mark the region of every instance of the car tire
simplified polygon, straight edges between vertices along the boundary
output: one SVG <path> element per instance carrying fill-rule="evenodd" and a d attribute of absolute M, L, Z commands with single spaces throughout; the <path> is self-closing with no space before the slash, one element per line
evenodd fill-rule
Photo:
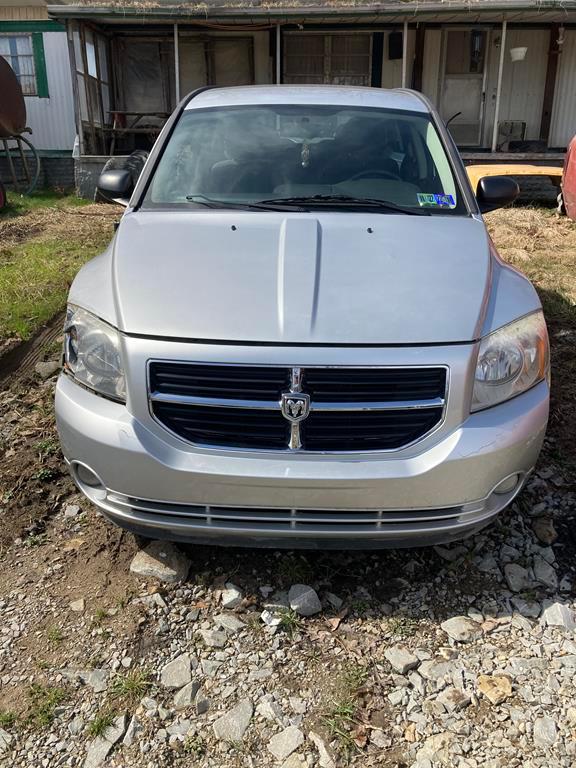
<path fill-rule="evenodd" d="M 557 213 L 560 215 L 566 215 L 566 209 L 563 197 L 562 192 L 560 192 L 557 197 Z"/>

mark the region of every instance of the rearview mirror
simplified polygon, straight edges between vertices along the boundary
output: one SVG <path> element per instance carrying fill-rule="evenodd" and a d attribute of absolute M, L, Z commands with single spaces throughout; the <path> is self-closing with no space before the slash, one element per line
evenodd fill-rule
<path fill-rule="evenodd" d="M 127 206 L 134 187 L 131 172 L 125 169 L 113 169 L 102 172 L 98 180 L 97 189 L 100 195 L 104 198 L 121 204 Z"/>
<path fill-rule="evenodd" d="M 503 207 L 513 202 L 518 196 L 520 191 L 517 183 L 512 178 L 505 176 L 487 176 L 480 179 L 477 186 L 476 196 L 481 212 L 484 213 Z"/>

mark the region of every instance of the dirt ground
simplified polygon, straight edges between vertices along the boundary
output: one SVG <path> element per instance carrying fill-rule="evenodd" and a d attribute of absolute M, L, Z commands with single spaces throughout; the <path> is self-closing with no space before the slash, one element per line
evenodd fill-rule
<path fill-rule="evenodd" d="M 5 631 L 0 637 L 0 726 L 14 734 L 19 743 L 35 743 L 52 721 L 39 719 L 31 685 L 52 685 L 57 670 L 73 667 L 91 669 L 109 661 L 119 647 L 134 660 L 149 659 L 164 641 L 133 597 L 156 589 L 143 585 L 129 573 L 129 564 L 139 545 L 135 538 L 106 523 L 76 492 L 62 461 L 53 418 L 54 377 L 44 380 L 30 370 L 0 383 L 0 558 L 0 613 L 16 596 L 26 608 L 18 622 L 5 613 Z M 352 663 L 362 665 L 367 657 L 380 658 L 378 626 L 386 637 L 406 639 L 419 632 L 418 642 L 440 647 L 436 625 L 403 609 L 400 597 L 406 577 L 420 587 L 444 578 L 446 562 L 431 550 L 347 556 L 262 553 L 256 560 L 251 552 L 200 547 L 190 550 L 194 565 L 189 578 L 198 610 L 211 610 L 225 580 L 238 582 L 257 604 L 259 585 L 268 584 L 283 588 L 295 582 L 310 583 L 345 597 L 348 619 L 344 633 L 337 638 L 341 652 Z M 535 487 L 500 524 L 495 536 L 503 545 L 508 528 L 517 526 L 524 508 L 536 503 L 538 498 L 573 498 L 576 491 L 576 407 L 576 224 L 545 210 L 519 208 L 490 214 L 486 219 L 501 257 L 527 274 L 535 283 L 545 306 L 552 346 L 553 399 L 550 426 Z M 356 765 L 409 766 L 404 747 L 387 746 L 377 761 L 366 747 L 372 716 L 380 723 L 392 723 L 394 715 L 379 686 L 365 686 L 363 677 L 355 688 L 356 725 L 360 719 L 366 727 L 356 728 L 340 754 Z M 297 626 L 301 645 L 297 671 L 288 666 L 278 673 L 277 686 L 298 690 L 317 684 L 334 694 L 334 682 L 326 672 L 333 669 L 333 649 L 323 658 L 323 633 L 336 631 L 342 620 L 335 612 L 327 625 Z M 470 570 L 457 576 L 451 569 L 446 577 L 455 590 L 432 601 L 431 613 L 440 618 L 462 603 L 462 596 L 497 589 L 489 574 Z M 554 523 L 561 534 L 555 556 L 566 573 L 573 574 L 576 561 L 576 536 L 570 503 L 562 514 L 562 501 L 554 501 L 559 510 Z M 18 242 L 41 229 L 57 232 L 63 221 L 32 212 L 25 232 L 18 220 L 2 222 L 0 235 Z M 331 732 L 321 703 L 307 714 L 307 723 L 324 733 L 328 742 L 336 731 Z M 24 751 L 11 765 L 36 766 L 76 765 L 81 763 L 23 758 Z M 114 761 L 113 765 L 205 765 L 201 760 L 181 763 L 172 755 L 153 763 Z M 266 760 L 249 762 L 245 752 L 233 759 L 221 757 L 220 765 L 270 765 Z M 72 712 L 79 700 L 78 690 L 59 681 Z M 69 603 L 82 597 L 87 605 L 85 614 L 70 613 Z M 394 626 L 386 616 L 389 602 L 395 604 Z M 42 353 L 47 360 L 58 356 L 53 346 Z M 492 717 L 479 706 L 475 718 Z M 291 635 L 286 635 L 286 648 L 292 646 Z M 343 719 L 338 727 L 350 730 Z M 3 727 L 2 713 L 10 715 Z M 548 765 L 568 765 L 551 760 Z"/>

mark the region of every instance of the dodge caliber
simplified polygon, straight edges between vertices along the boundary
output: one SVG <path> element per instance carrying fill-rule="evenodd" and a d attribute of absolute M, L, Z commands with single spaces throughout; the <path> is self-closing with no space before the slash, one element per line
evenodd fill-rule
<path fill-rule="evenodd" d="M 315 86 L 257 86 L 201 89 L 185 98 L 165 125 L 137 181 L 127 169 L 103 172 L 99 192 L 127 206 L 109 249 L 82 268 L 71 287 L 65 328 L 64 367 L 57 384 L 56 414 L 64 455 L 78 488 L 113 522 L 143 536 L 220 544 L 332 548 L 418 546 L 450 541 L 479 531 L 513 500 L 534 468 L 546 428 L 549 398 L 548 338 L 540 301 L 530 281 L 499 259 L 481 214 L 513 201 L 518 189 L 511 179 L 486 176 L 473 191 L 452 140 L 434 109 L 421 95 L 411 91 Z"/>

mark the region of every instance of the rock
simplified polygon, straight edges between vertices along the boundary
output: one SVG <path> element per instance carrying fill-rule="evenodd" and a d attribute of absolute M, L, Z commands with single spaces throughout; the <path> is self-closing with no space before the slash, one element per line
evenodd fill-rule
<path fill-rule="evenodd" d="M 271 739 L 268 745 L 268 749 L 276 759 L 280 761 L 284 760 L 288 757 L 300 747 L 304 741 L 304 735 L 296 726 L 289 726 Z"/>
<path fill-rule="evenodd" d="M 532 522 L 532 528 L 537 539 L 542 543 L 546 545 L 552 545 L 557 541 L 558 535 L 552 519 L 548 517 L 535 517 Z"/>
<path fill-rule="evenodd" d="M 183 687 L 191 682 L 191 662 L 189 654 L 182 654 L 164 666 L 161 671 L 160 676 L 161 685 L 170 689 L 178 689 Z"/>
<path fill-rule="evenodd" d="M 99 668 L 91 671 L 84 676 L 83 677 L 85 683 L 92 687 L 95 693 L 101 693 L 107 690 L 109 671 L 106 669 Z"/>
<path fill-rule="evenodd" d="M 173 705 L 177 711 L 186 709 L 191 706 L 200 688 L 200 683 L 197 681 L 191 681 L 175 693 Z"/>
<path fill-rule="evenodd" d="M 308 737 L 315 746 L 319 755 L 318 765 L 322 768 L 336 768 L 336 765 L 329 753 L 324 742 L 320 736 L 311 730 L 308 735 Z"/>
<path fill-rule="evenodd" d="M 74 736 L 78 735 L 82 730 L 84 726 L 84 721 L 81 716 L 77 715 L 68 725 L 68 729 L 71 735 Z"/>
<path fill-rule="evenodd" d="M 513 596 L 511 601 L 514 606 L 521 615 L 527 618 L 538 618 L 541 611 L 541 606 L 539 602 L 535 601 L 527 601 L 517 596 Z"/>
<path fill-rule="evenodd" d="M 253 704 L 247 699 L 243 699 L 232 709 L 217 719 L 213 725 L 214 732 L 217 739 L 230 743 L 241 742 L 252 717 L 253 711 Z"/>
<path fill-rule="evenodd" d="M 124 746 L 131 746 L 136 739 L 139 733 L 143 731 L 143 726 L 138 720 L 136 716 L 133 716 L 130 721 L 122 742 Z"/>
<path fill-rule="evenodd" d="M 215 617 L 215 622 L 221 627 L 231 633 L 235 633 L 245 628 L 246 624 L 233 614 L 221 614 L 216 616 Z"/>
<path fill-rule="evenodd" d="M 64 518 L 73 518 L 77 516 L 81 511 L 80 506 L 76 505 L 67 505 L 64 510 Z"/>
<path fill-rule="evenodd" d="M 570 630 L 576 629 L 576 616 L 573 610 L 567 605 L 558 602 L 544 601 L 542 616 L 540 621 L 547 626 L 560 626 Z"/>
<path fill-rule="evenodd" d="M 203 639 L 206 646 L 214 648 L 221 648 L 225 646 L 227 641 L 226 633 L 216 630 L 200 630 L 200 633 Z"/>
<path fill-rule="evenodd" d="M 551 589 L 555 590 L 558 586 L 558 580 L 556 572 L 552 565 L 551 565 L 539 555 L 534 558 L 534 575 L 537 581 Z"/>
<path fill-rule="evenodd" d="M 309 586 L 301 584 L 296 584 L 291 587 L 288 594 L 290 608 L 298 614 L 302 616 L 311 616 L 321 611 L 322 607 L 318 596 L 314 589 Z"/>
<path fill-rule="evenodd" d="M 424 763 L 426 760 L 435 765 L 453 766 L 453 761 L 449 752 L 449 748 L 455 737 L 453 733 L 447 732 L 441 732 L 426 739 L 423 745 L 418 751 L 416 755 L 418 763 Z"/>
<path fill-rule="evenodd" d="M 503 675 L 479 675 L 477 682 L 478 689 L 492 704 L 497 705 L 503 702 L 512 695 L 512 687 L 510 679 Z"/>
<path fill-rule="evenodd" d="M 452 687 L 448 687 L 441 692 L 437 698 L 437 701 L 440 702 L 449 713 L 460 711 L 466 707 L 471 703 L 471 698 L 465 691 Z"/>
<path fill-rule="evenodd" d="M 306 759 L 302 756 L 298 754 L 292 754 L 289 758 L 282 763 L 281 768 L 306 768 L 307 764 Z"/>
<path fill-rule="evenodd" d="M 135 574 L 147 578 L 154 578 L 166 583 L 172 583 L 184 581 L 187 577 L 191 562 L 175 545 L 169 542 L 153 541 L 144 549 L 139 551 L 134 557 L 130 566 L 130 571 Z"/>
<path fill-rule="evenodd" d="M 11 744 L 13 740 L 13 736 L 2 728 L 0 728 L 0 754 L 4 753 L 9 749 Z"/>
<path fill-rule="evenodd" d="M 519 592 L 527 588 L 531 582 L 528 570 L 515 563 L 509 563 L 504 566 L 504 573 L 508 587 L 513 592 Z"/>
<path fill-rule="evenodd" d="M 272 694 L 265 694 L 260 699 L 256 708 L 256 713 L 268 720 L 275 721 L 281 724 L 285 723 L 282 708 L 278 702 L 277 702 Z"/>
<path fill-rule="evenodd" d="M 240 605 L 243 599 L 243 592 L 236 586 L 232 583 L 226 583 L 225 588 L 222 592 L 221 601 L 224 608 L 231 609 Z"/>
<path fill-rule="evenodd" d="M 268 610 L 264 610 L 260 615 L 261 621 L 268 626 L 275 627 L 279 626 L 282 622 L 281 616 L 277 616 L 272 613 Z"/>
<path fill-rule="evenodd" d="M 85 609 L 85 601 L 84 597 L 70 603 L 69 604 L 69 608 L 74 612 L 82 613 Z"/>
<path fill-rule="evenodd" d="M 326 599 L 329 603 L 336 611 L 340 610 L 343 604 L 343 600 L 332 592 L 326 592 L 325 595 Z"/>
<path fill-rule="evenodd" d="M 482 629 L 477 623 L 465 616 L 457 616 L 449 619 L 441 624 L 441 628 L 447 633 L 449 637 L 458 642 L 470 642 L 479 638 L 482 636 Z"/>
<path fill-rule="evenodd" d="M 49 378 L 61 369 L 61 364 L 56 361 L 44 361 L 36 363 L 35 367 L 35 371 L 41 378 L 45 380 Z"/>
<path fill-rule="evenodd" d="M 210 700 L 198 694 L 196 698 L 196 714 L 199 715 L 205 714 L 209 710 L 210 704 Z"/>
<path fill-rule="evenodd" d="M 555 722 L 552 718 L 546 717 L 540 717 L 534 722 L 533 733 L 533 739 L 535 744 L 540 746 L 547 747 L 553 746 L 557 738 L 557 727 Z"/>
<path fill-rule="evenodd" d="M 384 655 L 395 671 L 402 675 L 415 668 L 420 664 L 420 660 L 403 645 L 396 645 L 389 648 L 385 651 Z"/>
<path fill-rule="evenodd" d="M 98 737 L 91 742 L 88 748 L 86 758 L 83 764 L 83 768 L 98 768 L 106 759 L 113 747 L 122 737 L 126 729 L 126 715 L 121 715 L 115 719 L 112 725 L 107 729 L 103 735 Z"/>

